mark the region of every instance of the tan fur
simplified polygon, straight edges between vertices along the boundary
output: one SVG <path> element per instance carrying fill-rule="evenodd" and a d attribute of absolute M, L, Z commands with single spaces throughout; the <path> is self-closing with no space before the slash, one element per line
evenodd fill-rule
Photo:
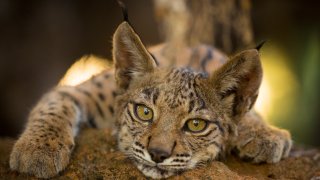
<path fill-rule="evenodd" d="M 43 97 L 29 115 L 29 119 L 25 130 L 14 146 L 10 158 L 10 169 L 40 177 L 46 178 L 55 176 L 68 165 L 74 145 L 74 138 L 77 133 L 79 124 L 86 123 L 100 128 L 111 127 L 117 131 L 118 145 L 120 150 L 128 156 L 145 175 L 154 178 L 165 178 L 185 170 L 206 164 L 209 160 L 215 160 L 233 150 L 242 158 L 257 163 L 263 162 L 274 163 L 287 156 L 291 148 L 291 138 L 288 132 L 265 124 L 260 117 L 251 110 L 257 96 L 262 76 L 262 72 L 259 54 L 256 50 L 248 50 L 240 53 L 229 60 L 218 51 L 209 46 L 201 45 L 193 49 L 185 48 L 174 56 L 178 60 L 176 67 L 172 67 L 162 54 L 165 44 L 150 48 L 151 53 L 157 58 L 155 60 L 145 48 L 140 39 L 127 22 L 123 22 L 115 32 L 113 42 L 113 58 L 115 63 L 114 70 L 108 70 L 75 87 L 67 86 L 57 87 Z M 192 119 L 204 119 L 208 124 L 203 131 L 194 133 L 186 129 L 186 122 Z M 142 104 L 150 108 L 153 113 L 152 121 L 141 121 L 135 112 L 136 104 Z"/>

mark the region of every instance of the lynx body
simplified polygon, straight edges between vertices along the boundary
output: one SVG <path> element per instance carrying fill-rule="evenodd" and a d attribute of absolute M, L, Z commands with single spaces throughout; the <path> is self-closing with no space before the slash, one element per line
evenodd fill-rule
<path fill-rule="evenodd" d="M 59 86 L 43 96 L 31 112 L 25 129 L 14 146 L 10 158 L 10 166 L 12 170 L 32 174 L 38 177 L 47 178 L 55 176 L 67 166 L 75 144 L 74 138 L 78 133 L 80 124 L 85 123 L 98 128 L 110 127 L 116 130 L 119 150 L 126 154 L 146 176 L 154 178 L 165 178 L 196 167 L 223 156 L 233 150 L 241 157 L 256 163 L 264 162 L 271 163 L 277 162 L 288 155 L 292 144 L 290 134 L 286 131 L 265 124 L 262 119 L 251 109 L 257 97 L 262 75 L 262 70 L 258 51 L 254 49 L 244 51 L 229 59 L 211 46 L 201 45 L 194 48 L 185 48 L 176 54 L 176 62 L 174 66 L 162 54 L 166 47 L 165 43 L 149 49 L 151 53 L 145 48 L 138 36 L 127 22 L 123 22 L 117 29 L 113 38 L 113 54 L 114 66 L 89 80 L 76 86 Z"/>

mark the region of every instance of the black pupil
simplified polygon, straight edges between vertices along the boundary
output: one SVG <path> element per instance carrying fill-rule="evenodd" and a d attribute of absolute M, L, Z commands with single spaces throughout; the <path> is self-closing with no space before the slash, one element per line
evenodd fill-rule
<path fill-rule="evenodd" d="M 199 121 L 198 120 L 194 120 L 193 122 L 194 126 L 198 127 L 197 126 L 199 125 Z"/>
<path fill-rule="evenodd" d="M 149 109 L 145 108 L 144 109 L 144 114 L 147 115 L 149 114 Z"/>

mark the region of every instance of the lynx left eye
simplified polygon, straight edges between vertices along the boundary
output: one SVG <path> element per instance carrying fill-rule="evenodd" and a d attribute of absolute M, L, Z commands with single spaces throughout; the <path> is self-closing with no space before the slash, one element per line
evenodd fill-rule
<path fill-rule="evenodd" d="M 138 118 L 143 121 L 148 121 L 152 120 L 153 116 L 153 112 L 152 109 L 142 104 L 138 104 L 136 105 L 135 106 L 135 113 Z"/>
<path fill-rule="evenodd" d="M 194 133 L 200 132 L 204 130 L 207 126 L 207 121 L 200 119 L 191 119 L 193 120 L 189 120 L 186 122 L 186 126 L 187 130 L 188 130 Z"/>

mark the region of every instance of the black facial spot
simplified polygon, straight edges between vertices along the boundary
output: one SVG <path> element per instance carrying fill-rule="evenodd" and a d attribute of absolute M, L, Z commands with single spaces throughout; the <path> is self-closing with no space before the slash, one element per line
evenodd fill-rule
<path fill-rule="evenodd" d="M 184 160 L 180 159 L 174 159 L 176 160 L 172 160 L 176 162 L 182 162 L 180 163 L 186 162 Z"/>
<path fill-rule="evenodd" d="M 134 148 L 133 149 L 134 151 L 140 154 L 144 155 L 144 152 L 141 150 Z"/>
<path fill-rule="evenodd" d="M 144 146 L 140 143 L 138 142 L 136 142 L 134 143 L 142 149 L 144 149 Z"/>

